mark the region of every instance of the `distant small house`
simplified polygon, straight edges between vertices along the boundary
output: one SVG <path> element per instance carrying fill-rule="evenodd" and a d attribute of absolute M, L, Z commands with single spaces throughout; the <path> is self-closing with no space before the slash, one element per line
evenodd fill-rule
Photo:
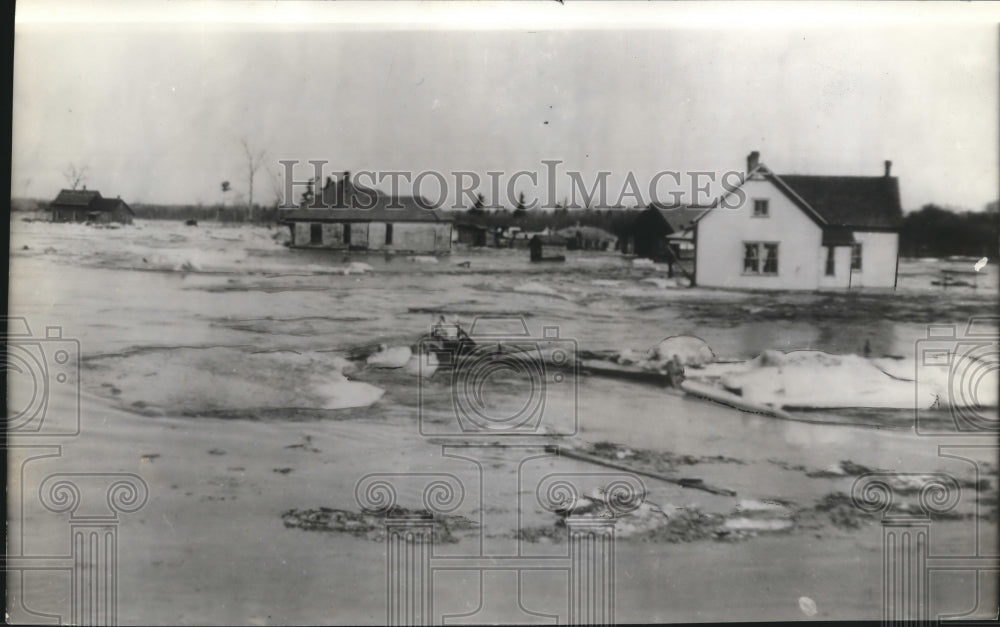
<path fill-rule="evenodd" d="M 756 151 L 749 155 L 744 183 L 694 220 L 695 272 L 696 284 L 706 286 L 787 289 L 875 287 L 893 288 L 897 280 L 899 228 L 902 218 L 898 180 L 891 176 L 891 162 L 887 161 L 881 176 L 777 175 L 764 165 Z"/>
<path fill-rule="evenodd" d="M 101 224 L 116 222 L 126 224 L 131 224 L 135 215 L 129 205 L 119 198 L 103 198 L 99 191 L 89 190 L 71 190 L 63 189 L 49 206 L 52 222 L 75 222 Z"/>
<path fill-rule="evenodd" d="M 574 226 L 562 229 L 555 232 L 560 236 L 566 238 L 567 242 L 567 248 L 570 250 L 607 250 L 612 247 L 618 238 L 613 234 L 596 227 L 588 226 Z"/>
<path fill-rule="evenodd" d="M 545 261 L 565 261 L 565 256 L 561 253 L 566 250 L 567 244 L 566 238 L 550 234 L 534 234 L 528 242 L 528 247 L 530 251 L 530 260 L 534 262 Z"/>
<path fill-rule="evenodd" d="M 485 226 L 468 223 L 457 223 L 453 224 L 454 232 L 453 238 L 455 242 L 472 247 L 483 247 L 487 246 L 488 238 L 487 239 L 488 230 Z"/>
<path fill-rule="evenodd" d="M 669 264 L 669 276 L 673 276 L 677 272 L 691 278 L 694 268 L 694 241 L 693 228 L 695 220 L 705 213 L 707 207 L 670 206 L 658 203 L 652 203 L 633 220 L 622 243 L 622 251 Z"/>
<path fill-rule="evenodd" d="M 339 182 L 329 178 L 318 198 L 284 214 L 280 221 L 291 229 L 290 246 L 298 248 L 319 248 L 343 250 L 399 252 L 438 254 L 451 252 L 452 226 L 451 217 L 430 205 L 426 199 L 409 196 L 391 197 L 378 190 L 354 184 L 346 171 Z"/>
<path fill-rule="evenodd" d="M 659 203 L 652 203 L 638 215 L 629 227 L 624 244 L 623 251 L 654 260 L 671 261 L 679 251 L 679 243 L 691 230 L 695 220 L 706 211 L 708 207 L 670 206 Z"/>

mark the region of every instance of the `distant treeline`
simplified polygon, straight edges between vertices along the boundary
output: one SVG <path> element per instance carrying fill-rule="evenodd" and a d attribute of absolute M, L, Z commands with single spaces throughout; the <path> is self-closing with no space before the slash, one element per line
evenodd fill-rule
<path fill-rule="evenodd" d="M 248 212 L 247 206 L 217 205 L 165 205 L 137 203 L 129 205 L 138 219 L 215 221 L 226 222 L 249 222 L 272 223 L 276 221 L 278 213 L 276 208 L 255 205 L 252 212 Z M 46 210 L 51 201 L 31 198 L 11 198 L 11 212 L 37 212 Z"/>
<path fill-rule="evenodd" d="M 981 212 L 966 211 L 960 212 L 930 204 L 904 216 L 900 234 L 900 255 L 907 257 L 938 257 L 954 255 L 1000 257 L 1000 213 L 997 202 L 992 202 Z M 481 225 L 490 228 L 516 226 L 528 231 L 555 230 L 576 225 L 598 227 L 621 238 L 626 235 L 640 209 L 575 209 L 557 208 L 551 211 L 474 208 L 452 214 L 456 221 Z M 280 218 L 277 208 L 255 205 L 251 213 L 245 206 L 132 204 L 136 217 L 142 219 L 274 223 Z M 15 198 L 11 200 L 11 211 L 39 211 L 47 208 L 48 200 Z"/>
<path fill-rule="evenodd" d="M 255 205 L 251 211 L 245 206 L 205 205 L 172 205 L 132 204 L 131 207 L 138 219 L 173 220 L 189 220 L 226 222 L 275 223 L 278 218 L 278 210 L 274 207 L 267 207 Z"/>
<path fill-rule="evenodd" d="M 919 210 L 905 215 L 900 233 L 900 255 L 906 257 L 940 257 L 956 255 L 998 257 L 1000 252 L 1000 214 L 995 203 L 990 203 L 984 212 L 956 212 L 934 205 L 926 205 Z"/>
<path fill-rule="evenodd" d="M 627 234 L 632 223 L 641 210 L 637 209 L 573 209 L 557 208 L 552 211 L 501 210 L 472 209 L 454 214 L 456 221 L 480 225 L 491 229 L 516 226 L 526 231 L 541 231 L 547 228 L 557 230 L 572 226 L 588 226 L 600 228 L 619 237 L 623 237 Z"/>

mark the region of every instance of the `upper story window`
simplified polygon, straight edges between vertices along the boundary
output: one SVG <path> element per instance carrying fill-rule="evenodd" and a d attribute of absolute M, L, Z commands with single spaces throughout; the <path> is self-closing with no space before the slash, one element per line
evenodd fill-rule
<path fill-rule="evenodd" d="M 768 217 L 769 213 L 769 201 L 766 199 L 755 199 L 754 202 L 753 213 L 753 217 Z"/>

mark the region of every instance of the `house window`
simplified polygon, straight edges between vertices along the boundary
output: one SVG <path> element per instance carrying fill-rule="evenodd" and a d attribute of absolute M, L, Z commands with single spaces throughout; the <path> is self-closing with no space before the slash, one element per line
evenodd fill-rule
<path fill-rule="evenodd" d="M 768 217 L 769 213 L 768 199 L 755 199 L 754 202 L 753 217 Z"/>
<path fill-rule="evenodd" d="M 343 229 L 343 240 L 344 244 L 351 244 L 351 223 L 345 223 Z"/>
<path fill-rule="evenodd" d="M 778 270 L 778 244 L 764 244 L 764 261 L 762 273 L 765 274 L 777 274 Z"/>
<path fill-rule="evenodd" d="M 755 243 L 744 243 L 745 250 L 744 257 L 744 273 L 759 273 L 759 266 L 758 245 Z"/>
<path fill-rule="evenodd" d="M 862 270 L 862 246 L 859 242 L 852 245 L 851 262 L 851 270 Z"/>
<path fill-rule="evenodd" d="M 769 274 L 773 275 L 778 273 L 778 244 L 772 243 L 744 242 L 743 274 Z"/>
<path fill-rule="evenodd" d="M 318 223 L 311 223 L 310 226 L 310 243 L 315 245 L 322 244 L 322 225 Z"/>
<path fill-rule="evenodd" d="M 835 276 L 835 247 L 830 246 L 825 248 L 827 252 L 826 259 L 826 263 L 825 272 L 826 276 Z"/>
<path fill-rule="evenodd" d="M 390 246 L 393 242 L 393 223 L 387 223 L 385 230 L 385 244 Z"/>

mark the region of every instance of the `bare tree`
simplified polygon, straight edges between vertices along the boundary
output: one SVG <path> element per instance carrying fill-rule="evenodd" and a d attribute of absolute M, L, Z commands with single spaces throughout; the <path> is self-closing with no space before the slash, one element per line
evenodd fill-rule
<path fill-rule="evenodd" d="M 86 181 L 86 173 L 88 169 L 86 166 L 78 166 L 73 163 L 69 163 L 62 173 L 68 184 L 72 190 L 75 190 Z"/>
<path fill-rule="evenodd" d="M 248 181 L 247 221 L 251 221 L 253 214 L 253 204 L 254 180 L 257 172 L 263 163 L 266 156 L 266 151 L 262 150 L 256 151 L 252 149 L 247 138 L 243 136 L 240 140 L 243 149 L 246 162 Z"/>
<path fill-rule="evenodd" d="M 285 194 L 284 173 L 277 169 L 267 168 L 271 186 L 271 190 L 273 198 L 273 203 L 276 207 L 284 204 L 285 200 Z"/>

